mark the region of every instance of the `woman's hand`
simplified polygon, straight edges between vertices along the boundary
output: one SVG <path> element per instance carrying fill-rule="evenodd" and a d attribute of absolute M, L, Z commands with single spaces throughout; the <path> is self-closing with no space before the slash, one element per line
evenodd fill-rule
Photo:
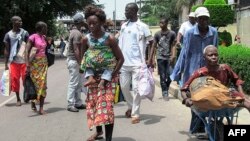
<path fill-rule="evenodd" d="M 30 72 L 30 66 L 26 66 L 26 74 L 29 74 Z"/>
<path fill-rule="evenodd" d="M 9 69 L 8 65 L 5 65 L 5 70 L 9 70 Z"/>
<path fill-rule="evenodd" d="M 112 75 L 112 80 L 113 78 L 115 82 L 118 82 L 119 80 L 119 73 L 117 73 L 113 72 Z"/>

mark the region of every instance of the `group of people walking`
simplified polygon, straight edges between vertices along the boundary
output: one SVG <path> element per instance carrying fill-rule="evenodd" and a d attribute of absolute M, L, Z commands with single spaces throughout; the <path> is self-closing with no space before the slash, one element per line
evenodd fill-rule
<path fill-rule="evenodd" d="M 21 28 L 22 24 L 22 19 L 18 16 L 13 16 L 11 19 L 12 25 L 12 29 L 6 34 L 4 38 L 5 50 L 5 70 L 10 70 L 11 87 L 11 91 L 16 92 L 17 101 L 16 106 L 20 106 L 22 105 L 20 97 L 20 77 L 24 81 L 26 75 L 30 75 L 35 86 L 37 95 L 37 100 L 40 104 L 40 107 L 38 113 L 42 115 L 46 113 L 43 108 L 44 101 L 47 94 L 46 91 L 47 87 L 46 82 L 47 84 L 47 75 L 48 65 L 46 56 L 45 51 L 47 45 L 47 41 L 45 36 L 47 32 L 47 24 L 41 21 L 37 22 L 35 26 L 36 31 L 37 32 L 29 36 L 29 33 L 25 30 Z M 28 53 L 21 54 L 17 52 L 21 50 L 24 41 L 27 43 L 25 47 L 25 52 L 29 52 L 32 46 L 38 49 L 37 50 L 35 57 L 31 60 Z M 33 110 L 37 110 L 35 103 L 37 101 L 32 101 L 31 104 Z"/>
<path fill-rule="evenodd" d="M 211 75 L 217 78 L 226 84 L 232 79 L 238 87 L 239 91 L 243 93 L 241 86 L 243 81 L 233 72 L 229 66 L 221 67 L 218 64 L 218 37 L 217 30 L 209 25 L 209 11 L 204 7 L 197 8 L 195 12 L 189 14 L 189 20 L 181 26 L 180 30 L 177 34 L 168 28 L 168 19 L 165 17 L 160 18 L 159 24 L 161 29 L 152 36 L 148 26 L 137 17 L 138 7 L 136 3 L 128 3 L 125 8 L 126 22 L 122 24 L 121 29 L 117 38 L 104 30 L 103 26 L 106 20 L 106 16 L 103 10 L 93 5 L 89 5 L 85 7 L 85 16 L 79 13 L 73 16 L 73 26 L 68 39 L 67 68 L 69 72 L 69 78 L 67 96 L 67 110 L 70 112 L 77 112 L 81 109 L 86 109 L 88 127 L 91 129 L 95 127 L 97 131 L 87 139 L 93 141 L 103 134 L 102 125 L 105 125 L 105 133 L 106 141 L 111 141 L 114 124 L 114 114 L 113 105 L 116 83 L 119 81 L 121 89 L 128 106 L 125 116 L 131 119 L 131 124 L 136 124 L 140 122 L 140 109 L 141 97 L 138 92 L 138 85 L 140 69 L 144 61 L 140 58 L 146 58 L 145 52 L 147 44 L 151 45 L 150 55 L 147 61 L 148 65 L 153 67 L 155 58 L 156 58 L 161 83 L 162 96 L 165 100 L 169 100 L 168 91 L 171 81 L 178 81 L 182 88 L 184 101 L 182 102 L 187 106 L 191 106 L 192 102 L 190 98 L 185 95 L 191 80 L 188 81 L 189 78 L 194 79 L 198 75 L 196 71 L 202 67 L 202 73 L 198 74 Z M 37 99 L 31 101 L 31 106 L 32 110 L 36 111 L 36 102 L 39 101 L 39 108 L 38 113 L 42 115 L 46 114 L 43 108 L 44 101 L 47 94 L 47 77 L 48 65 L 45 50 L 48 43 L 46 38 L 47 30 L 47 24 L 39 20 L 35 26 L 37 32 L 31 35 L 25 30 L 21 28 L 22 22 L 21 18 L 14 15 L 11 19 L 13 27 L 4 37 L 5 49 L 5 70 L 10 69 L 11 81 L 11 91 L 16 92 L 17 101 L 16 106 L 21 106 L 20 91 L 20 77 L 24 80 L 25 75 L 30 74 L 35 86 L 37 94 Z M 23 41 L 26 42 L 25 52 L 25 57 L 23 58 L 17 55 Z M 86 105 L 81 98 L 81 92 L 83 84 L 87 89 Z M 85 35 L 81 32 L 81 28 L 84 24 L 85 18 L 88 26 L 89 33 Z M 196 133 L 192 130 L 196 123 L 194 118 L 197 118 L 193 112 L 190 129 L 191 133 Z M 33 60 L 30 60 L 30 50 L 34 47 L 38 49 Z M 238 105 L 250 109 L 250 103 L 247 98 L 243 103 Z M 181 46 L 180 54 L 177 53 L 176 46 Z M 233 74 L 233 76 L 223 76 L 225 70 L 227 74 Z M 131 94 L 131 83 L 133 92 Z M 82 81 L 86 78 L 86 82 Z M 183 39 L 181 44 L 181 37 Z M 197 75 L 192 76 L 193 73 Z"/>

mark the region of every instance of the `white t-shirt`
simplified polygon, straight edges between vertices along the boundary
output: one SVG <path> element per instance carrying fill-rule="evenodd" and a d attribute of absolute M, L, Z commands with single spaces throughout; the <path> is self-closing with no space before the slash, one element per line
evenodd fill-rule
<path fill-rule="evenodd" d="M 195 25 L 197 24 L 192 25 L 189 21 L 187 21 L 183 23 L 180 28 L 178 32 L 182 34 L 184 36 L 185 33 Z"/>
<path fill-rule="evenodd" d="M 125 60 L 123 66 L 140 66 L 142 63 L 142 58 L 145 58 L 146 42 L 152 40 L 151 32 L 150 31 L 147 25 L 143 23 L 138 19 L 136 22 L 127 22 L 122 25 L 119 38 L 119 47 L 120 47 L 123 54 Z"/>

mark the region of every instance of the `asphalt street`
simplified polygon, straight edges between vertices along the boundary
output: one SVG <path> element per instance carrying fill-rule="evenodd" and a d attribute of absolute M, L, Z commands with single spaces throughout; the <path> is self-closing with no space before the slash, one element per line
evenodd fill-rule
<path fill-rule="evenodd" d="M 48 93 L 46 98 L 44 108 L 47 113 L 47 115 L 42 116 L 32 111 L 29 104 L 22 103 L 22 107 L 15 107 L 16 100 L 13 92 L 9 97 L 0 96 L 0 141 L 86 141 L 89 136 L 95 132 L 91 131 L 87 128 L 86 111 L 82 110 L 78 113 L 73 113 L 66 110 L 67 103 L 66 98 L 68 79 L 68 71 L 66 65 L 65 59 L 58 58 L 53 66 L 49 68 L 48 77 Z M 142 100 L 141 107 L 141 122 L 137 124 L 131 124 L 131 119 L 126 118 L 124 114 L 127 109 L 126 102 L 121 102 L 114 105 L 115 113 L 115 123 L 113 135 L 113 141 L 196 141 L 197 139 L 193 136 L 189 135 L 188 130 L 191 116 L 190 109 L 183 106 L 178 98 L 171 96 L 169 101 L 166 101 L 161 98 L 158 75 L 154 74 L 157 82 L 155 96 L 152 102 L 147 99 Z M 250 124 L 250 118 L 238 118 L 238 123 L 246 124 Z M 249 113 L 243 110 L 239 113 L 249 117 Z M 3 71 L 3 65 L 1 61 L 0 68 L 0 75 Z M 84 100 L 86 96 L 82 93 L 82 99 Z"/>

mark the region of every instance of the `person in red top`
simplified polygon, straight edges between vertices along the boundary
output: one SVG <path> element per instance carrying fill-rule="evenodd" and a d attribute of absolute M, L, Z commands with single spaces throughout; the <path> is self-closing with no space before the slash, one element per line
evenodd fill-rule
<path fill-rule="evenodd" d="M 231 68 L 231 67 L 226 64 L 218 64 L 218 51 L 216 47 L 212 45 L 208 45 L 210 46 L 205 47 L 203 52 L 205 61 L 206 61 L 206 66 L 203 67 L 195 71 L 192 75 L 184 85 L 181 89 L 182 93 L 183 103 L 184 104 L 188 107 L 192 106 L 193 104 L 191 98 L 187 96 L 187 93 L 189 89 L 189 85 L 191 84 L 194 79 L 203 76 L 211 76 L 220 81 L 223 85 L 228 86 L 230 86 L 231 82 L 236 87 L 239 92 L 245 95 L 243 91 L 242 84 L 244 83 L 239 77 Z M 250 113 L 250 99 L 245 96 L 244 96 L 244 100 L 243 102 L 238 104 L 237 107 L 243 107 L 247 108 Z"/>

